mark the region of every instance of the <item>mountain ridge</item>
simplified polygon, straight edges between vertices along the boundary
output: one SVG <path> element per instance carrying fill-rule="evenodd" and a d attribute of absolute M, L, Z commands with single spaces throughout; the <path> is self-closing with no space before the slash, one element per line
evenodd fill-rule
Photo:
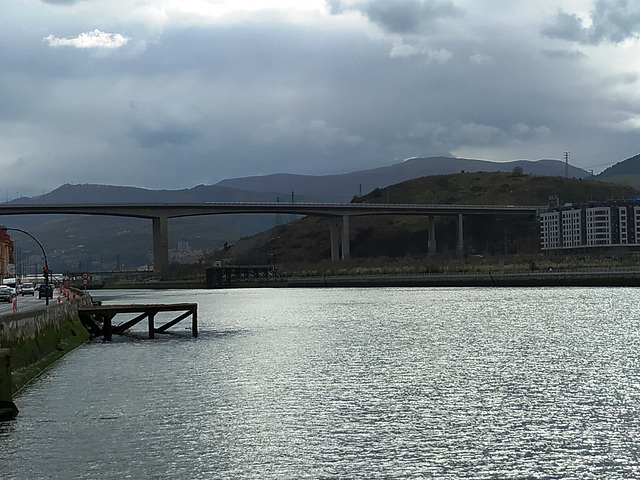
<path fill-rule="evenodd" d="M 549 176 L 565 176 L 565 163 L 557 160 L 544 159 L 535 161 L 527 160 L 518 160 L 506 162 L 448 157 L 416 157 L 392 165 L 340 174 L 318 176 L 291 174 L 272 174 L 261 176 L 253 176 L 222 180 L 214 185 L 253 191 L 283 191 L 293 192 L 294 200 L 297 193 L 317 197 L 325 196 L 327 201 L 348 202 L 354 197 L 381 188 L 408 180 L 425 176 L 459 173 L 463 171 L 474 172 L 510 172 L 517 167 L 522 168 L 522 173 Z M 591 173 L 569 164 L 569 176 L 573 178 L 587 178 Z"/>
<path fill-rule="evenodd" d="M 518 167 L 522 169 L 522 173 L 549 176 L 564 176 L 566 165 L 563 161 L 546 159 L 536 160 L 516 160 L 507 162 L 449 157 L 416 157 L 391 165 L 339 174 L 323 175 L 310 175 L 283 173 L 225 179 L 215 184 L 173 190 L 169 189 L 150 189 L 141 187 L 94 184 L 64 184 L 48 193 L 34 197 L 21 197 L 7 202 L 14 204 L 39 203 L 102 203 L 109 204 L 132 203 L 168 203 L 239 202 L 289 201 L 304 202 L 326 201 L 331 202 L 349 202 L 353 197 L 408 180 L 425 176 L 459 173 L 463 171 L 472 172 L 509 172 Z M 568 171 L 570 178 L 587 178 L 591 173 L 569 164 Z"/>

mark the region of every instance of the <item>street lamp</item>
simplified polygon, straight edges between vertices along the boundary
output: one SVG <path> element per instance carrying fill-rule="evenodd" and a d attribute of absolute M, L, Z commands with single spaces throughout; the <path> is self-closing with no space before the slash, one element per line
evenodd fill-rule
<path fill-rule="evenodd" d="M 44 268 L 45 288 L 45 293 L 46 305 L 49 306 L 49 276 L 48 261 L 46 253 L 44 248 L 40 242 L 34 236 L 27 232 L 23 230 L 16 228 L 6 228 L 7 231 L 17 231 L 25 234 L 32 238 L 39 246 L 41 248 L 44 258 L 45 264 Z"/>

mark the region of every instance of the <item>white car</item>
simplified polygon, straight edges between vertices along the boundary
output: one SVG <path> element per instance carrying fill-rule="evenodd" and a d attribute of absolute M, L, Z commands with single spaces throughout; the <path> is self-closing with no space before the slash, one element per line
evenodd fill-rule
<path fill-rule="evenodd" d="M 17 295 L 14 289 L 10 287 L 6 286 L 0 286 L 0 301 L 5 301 L 3 302 L 11 303 L 13 300 Z"/>

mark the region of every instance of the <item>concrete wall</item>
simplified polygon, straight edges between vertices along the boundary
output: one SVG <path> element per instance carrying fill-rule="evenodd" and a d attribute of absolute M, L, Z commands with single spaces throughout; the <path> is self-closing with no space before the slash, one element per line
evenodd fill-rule
<path fill-rule="evenodd" d="M 8 420 L 13 418 L 17 415 L 18 411 L 12 400 L 12 388 L 10 364 L 10 350 L 5 348 L 0 348 L 0 421 Z"/>
<path fill-rule="evenodd" d="M 85 342 L 89 339 L 89 334 L 81 324 L 78 314 L 78 308 L 91 305 L 91 296 L 79 294 L 76 299 L 66 300 L 62 303 L 52 303 L 47 307 L 35 310 L 0 316 L 0 348 L 10 348 L 10 356 L 12 391 L 16 392 L 39 374 L 49 365 L 71 350 Z M 0 391 L 7 386 L 0 385 Z"/>

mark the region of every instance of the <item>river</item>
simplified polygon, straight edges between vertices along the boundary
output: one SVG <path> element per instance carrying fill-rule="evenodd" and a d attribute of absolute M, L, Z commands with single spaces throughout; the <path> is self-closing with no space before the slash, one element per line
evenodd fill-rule
<path fill-rule="evenodd" d="M 346 478 L 395 479 L 640 479 L 640 307 L 637 288 L 355 288 L 351 289 L 259 289 L 160 291 L 102 291 L 93 295 L 107 303 L 153 303 L 198 302 L 199 338 L 191 338 L 189 320 L 172 327 L 172 334 L 146 339 L 145 321 L 129 336 L 116 338 L 113 342 L 92 341 L 69 354 L 14 398 L 21 413 L 15 421 L 0 423 L 0 479 L 323 479 Z"/>

